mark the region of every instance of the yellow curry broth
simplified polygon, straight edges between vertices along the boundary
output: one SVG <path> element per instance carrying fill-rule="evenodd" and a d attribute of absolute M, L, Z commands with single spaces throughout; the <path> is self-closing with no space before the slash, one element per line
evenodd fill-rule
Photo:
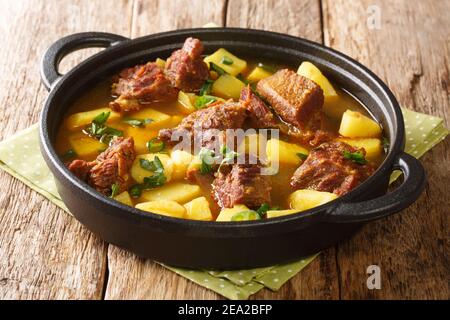
<path fill-rule="evenodd" d="M 137 155 L 150 153 L 146 147 L 146 142 L 157 136 L 159 129 L 175 127 L 187 114 L 185 108 L 178 102 L 172 103 L 155 103 L 145 104 L 140 111 L 120 115 L 107 123 L 108 126 L 122 131 L 124 137 L 134 137 Z M 104 81 L 77 99 L 69 109 L 68 116 L 80 112 L 106 108 L 113 99 L 110 91 L 111 81 Z M 296 164 L 280 164 L 279 172 L 271 177 L 273 189 L 271 193 L 272 205 L 281 209 L 290 209 L 289 196 L 295 190 L 290 187 L 290 179 L 301 161 Z M 334 86 L 340 98 L 327 104 L 323 107 L 333 111 L 324 118 L 324 127 L 334 132 L 339 131 L 340 119 L 339 114 L 348 109 L 360 112 L 366 116 L 370 116 L 362 105 L 350 95 Z M 82 127 L 70 130 L 64 124 L 60 127 L 57 137 L 55 147 L 58 153 L 63 157 L 65 153 L 73 148 L 71 141 L 74 137 L 83 137 L 91 142 L 96 139 L 87 136 Z M 162 121 L 163 126 L 154 126 L 151 122 L 142 127 L 133 127 L 123 121 L 127 119 L 137 118 L 138 115 L 151 109 L 169 116 L 167 120 Z M 210 199 L 210 188 L 203 187 L 200 196 L 204 196 L 209 202 L 214 221 L 219 213 L 216 205 Z M 99 144 L 98 150 L 92 154 L 78 155 L 75 158 L 90 161 L 95 159 L 108 146 Z M 190 183 L 182 177 L 176 177 L 166 184 L 172 184 L 180 182 L 188 184 Z M 247 69 L 243 72 L 244 76 L 248 76 L 250 72 L 257 64 L 249 63 Z M 371 160 L 377 166 L 385 156 L 383 152 L 379 157 Z M 133 205 L 146 201 L 141 198 L 131 200 Z M 172 150 L 166 148 L 164 152 L 170 155 Z M 298 145 L 309 150 L 309 146 Z"/>

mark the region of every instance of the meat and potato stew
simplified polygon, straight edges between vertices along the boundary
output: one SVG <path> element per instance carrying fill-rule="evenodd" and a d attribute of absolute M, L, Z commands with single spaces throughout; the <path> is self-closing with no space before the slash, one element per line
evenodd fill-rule
<path fill-rule="evenodd" d="M 173 52 L 170 57 L 127 68 L 111 78 L 102 82 L 74 102 L 57 135 L 56 149 L 71 172 L 101 193 L 122 203 L 142 210 L 173 217 L 209 221 L 239 221 L 272 218 L 299 212 L 321 205 L 349 192 L 369 177 L 383 160 L 385 152 L 381 127 L 355 98 L 329 81 L 315 65 L 304 60 L 296 71 L 278 64 L 253 58 L 239 57 L 224 48 L 206 56 L 201 41 L 194 38 L 187 38 L 182 48 Z"/>

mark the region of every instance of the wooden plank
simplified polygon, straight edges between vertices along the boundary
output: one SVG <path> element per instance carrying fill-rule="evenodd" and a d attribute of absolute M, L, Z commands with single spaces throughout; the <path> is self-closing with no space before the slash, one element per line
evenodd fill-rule
<path fill-rule="evenodd" d="M 380 0 L 348 1 L 326 0 L 323 4 L 325 43 L 355 58 L 373 70 L 388 84 L 404 107 L 446 118 L 447 127 L 449 123 L 449 83 L 448 63 L 449 59 L 448 36 L 450 22 L 444 13 L 450 11 L 450 1 L 396 1 Z M 368 225 L 354 238 L 339 247 L 338 254 L 342 299 L 365 299 L 369 298 L 386 299 L 449 299 L 448 270 L 449 221 L 448 216 L 448 182 L 450 178 L 450 140 L 448 139 L 428 153 L 422 161 L 428 174 L 428 185 L 424 193 L 416 203 L 400 214 Z M 382 290 L 368 290 L 366 286 L 366 267 L 373 264 L 380 265 Z M 380 29 L 373 28 L 373 16 L 380 13 Z"/>
<path fill-rule="evenodd" d="M 109 277 L 105 295 L 105 299 L 219 299 L 220 296 L 211 291 L 199 286 L 188 280 L 164 268 L 149 260 L 145 260 L 138 257 L 114 246 L 109 246 L 108 255 L 108 261 Z M 219 25 L 224 25 L 225 1 L 191 1 L 187 0 L 177 1 L 154 1 L 150 2 L 137 0 L 134 4 L 132 28 L 132 37 L 137 37 L 168 30 L 193 27 L 200 27 L 209 22 L 213 22 Z"/>
<path fill-rule="evenodd" d="M 245 1 L 233 0 L 228 1 L 227 20 L 226 25 L 229 27 L 237 27 L 261 29 L 279 32 L 302 37 L 318 42 L 322 42 L 322 32 L 319 0 L 280 0 L 282 1 L 273 0 Z"/>
<path fill-rule="evenodd" d="M 107 247 L 103 242 L 89 232 L 74 219 L 62 211 L 38 194 L 4 172 L 0 172 L 0 299 L 98 299 L 102 297 L 103 282 L 105 272 Z M 102 1 L 79 0 L 75 1 L 59 1 L 55 0 L 23 1 L 2 1 L 2 9 L 0 13 L 0 48 L 1 73 L 0 78 L 0 105 L 2 117 L 0 117 L 0 139 L 5 138 L 37 121 L 44 100 L 47 94 L 39 80 L 39 60 L 45 49 L 54 41 L 62 36 L 77 32 L 94 30 L 115 32 L 130 35 L 129 24 L 116 23 L 130 20 L 132 9 L 132 2 L 124 0 L 115 1 L 114 6 L 105 7 Z M 78 62 L 92 51 L 70 55 L 64 62 L 64 69 Z"/>
<path fill-rule="evenodd" d="M 226 0 L 211 0 L 207 1 L 199 0 L 176 0 L 165 1 L 161 0 L 153 1 L 135 0 L 134 4 L 132 28 L 132 38 L 147 35 L 154 33 L 185 28 L 192 28 L 201 27 L 208 23 L 213 22 L 222 27 L 225 23 L 224 19 Z"/>
<path fill-rule="evenodd" d="M 255 28 L 285 33 L 301 37 L 318 42 L 322 42 L 322 33 L 320 7 L 319 1 L 312 0 L 302 1 L 273 0 L 257 1 L 244 1 L 230 0 L 228 5 L 227 20 L 227 26 Z M 337 280 L 337 271 L 334 247 L 322 252 L 319 258 L 292 279 L 276 293 L 265 289 L 254 296 L 255 299 L 339 299 L 339 286 Z"/>

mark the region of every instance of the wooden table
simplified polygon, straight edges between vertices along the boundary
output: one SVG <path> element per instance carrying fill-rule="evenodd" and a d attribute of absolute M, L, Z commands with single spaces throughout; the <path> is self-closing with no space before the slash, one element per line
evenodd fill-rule
<path fill-rule="evenodd" d="M 303 37 L 326 44 L 355 58 L 376 72 L 393 90 L 401 104 L 407 108 L 443 117 L 449 125 L 449 59 L 450 1 L 328 0 L 245 0 L 171 1 L 117 0 L 113 2 L 99 0 L 2 0 L 0 15 L 0 109 L 0 140 L 36 122 L 47 93 L 39 78 L 39 57 L 50 44 L 62 36 L 81 31 L 107 31 L 130 37 L 136 37 L 184 27 L 199 27 L 210 21 L 223 26 L 259 28 Z M 0 172 L 0 298 L 45 299 L 221 299 L 218 295 L 166 270 L 151 261 L 144 260 L 104 242 L 89 232 L 73 218 L 5 172 Z M 420 199 L 402 214 L 369 224 L 349 241 L 324 251 L 314 262 L 275 293 L 264 289 L 253 298 L 292 299 L 433 299 L 448 299 L 449 245 L 449 223 L 450 139 L 446 140 L 422 158 L 428 174 L 428 186 Z M 381 266 L 382 290 L 369 290 L 366 285 L 366 267 L 373 264 Z M 66 70 L 96 50 L 89 49 L 64 59 L 62 69 Z"/>

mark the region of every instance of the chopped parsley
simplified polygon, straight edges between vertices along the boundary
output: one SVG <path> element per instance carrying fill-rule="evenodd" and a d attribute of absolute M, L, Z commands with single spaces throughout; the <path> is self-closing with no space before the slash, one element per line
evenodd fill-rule
<path fill-rule="evenodd" d="M 106 126 L 105 124 L 109 117 L 111 112 L 103 112 L 97 115 L 92 121 L 90 125 L 85 128 L 84 132 L 93 137 L 97 139 L 102 143 L 109 144 L 114 137 L 121 136 L 123 135 L 123 132 L 119 130 Z"/>
<path fill-rule="evenodd" d="M 246 211 L 238 212 L 231 217 L 231 221 L 239 221 L 256 220 L 260 220 L 261 218 L 260 214 L 257 212 L 252 210 L 248 210 Z"/>
<path fill-rule="evenodd" d="M 97 115 L 92 121 L 92 123 L 99 124 L 97 125 L 101 125 L 105 124 L 109 117 L 111 112 L 107 111 L 109 112 L 103 112 Z"/>
<path fill-rule="evenodd" d="M 146 143 L 146 146 L 150 153 L 155 153 L 163 151 L 165 148 L 165 143 L 157 138 L 153 138 Z"/>
<path fill-rule="evenodd" d="M 221 149 L 220 151 L 223 158 L 219 166 L 218 170 L 219 172 L 223 164 L 229 164 L 233 162 L 235 158 L 236 158 L 240 155 L 238 153 L 233 150 L 230 151 L 224 144 L 222 147 L 221 145 Z"/>
<path fill-rule="evenodd" d="M 265 215 L 266 214 L 269 209 L 270 211 L 270 207 L 267 203 L 263 203 L 256 211 L 261 217 Z"/>
<path fill-rule="evenodd" d="M 217 98 L 213 96 L 207 95 L 198 96 L 195 102 L 195 108 L 197 109 L 201 109 L 218 100 L 217 99 Z"/>
<path fill-rule="evenodd" d="M 217 74 L 222 75 L 227 74 L 227 73 L 224 69 L 220 67 L 216 64 L 212 62 L 209 63 L 210 67 L 211 70 L 216 72 Z"/>
<path fill-rule="evenodd" d="M 227 65 L 231 65 L 233 64 L 233 60 L 227 56 L 223 56 L 221 62 L 223 64 Z"/>
<path fill-rule="evenodd" d="M 128 124 L 133 127 L 142 127 L 149 123 L 153 122 L 153 120 L 149 118 L 145 119 L 129 119 L 127 118 L 123 120 L 123 122 Z"/>
<path fill-rule="evenodd" d="M 212 172 L 212 166 L 215 162 L 214 153 L 212 150 L 206 148 L 202 148 L 199 153 L 198 156 L 201 162 L 200 167 L 200 173 L 203 174 L 207 174 L 211 172 Z"/>
<path fill-rule="evenodd" d="M 214 81 L 209 79 L 207 80 L 206 80 L 200 89 L 199 93 L 201 97 L 202 96 L 210 94 Z"/>
<path fill-rule="evenodd" d="M 236 78 L 242 82 L 247 85 L 250 83 L 240 72 L 236 77 Z"/>
<path fill-rule="evenodd" d="M 367 161 L 364 156 L 360 151 L 352 152 L 344 151 L 343 154 L 344 158 L 352 161 L 358 164 L 359 164 L 363 165 L 367 163 Z"/>
<path fill-rule="evenodd" d="M 152 175 L 144 178 L 142 183 L 133 185 L 129 190 L 131 197 L 135 198 L 139 198 L 144 190 L 148 190 L 157 187 L 162 186 L 167 180 L 167 179 L 164 173 L 164 167 L 161 161 L 156 155 L 152 161 L 145 159 L 140 159 L 140 166 L 144 169 L 152 172 Z"/>
<path fill-rule="evenodd" d="M 153 161 L 150 161 L 146 159 L 141 158 L 139 159 L 140 163 L 140 167 L 144 169 L 145 170 L 153 172 L 157 169 L 156 168 Z"/>
<path fill-rule="evenodd" d="M 114 183 L 111 187 L 111 194 L 110 198 L 112 198 L 116 197 L 119 193 L 120 189 L 118 183 Z"/>

